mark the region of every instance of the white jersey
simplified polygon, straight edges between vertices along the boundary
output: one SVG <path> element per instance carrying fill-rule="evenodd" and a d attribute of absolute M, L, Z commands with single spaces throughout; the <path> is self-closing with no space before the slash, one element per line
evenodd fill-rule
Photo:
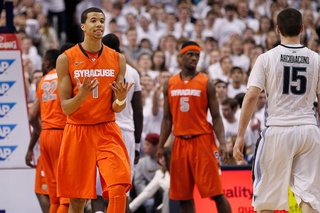
<path fill-rule="evenodd" d="M 134 126 L 133 115 L 133 110 L 131 104 L 134 92 L 141 91 L 140 78 L 139 74 L 138 73 L 134 68 L 127 64 L 126 67 L 125 81 L 129 83 L 134 83 L 133 87 L 128 91 L 126 99 L 126 106 L 120 113 L 116 113 L 116 122 L 119 126 L 121 129 L 134 132 L 133 131 L 135 130 Z"/>
<path fill-rule="evenodd" d="M 316 99 L 316 95 L 320 93 L 320 56 L 316 53 L 305 47 L 300 45 L 283 45 L 281 44 L 258 57 L 249 77 L 248 87 L 254 86 L 266 91 L 267 96 L 266 113 L 266 126 L 283 126 L 304 125 L 308 124 L 317 125 L 317 117 L 313 108 L 313 104 Z"/>

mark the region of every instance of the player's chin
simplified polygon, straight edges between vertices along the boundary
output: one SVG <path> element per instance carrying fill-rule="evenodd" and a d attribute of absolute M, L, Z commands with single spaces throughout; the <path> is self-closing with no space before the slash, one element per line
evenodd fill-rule
<path fill-rule="evenodd" d="M 95 38 L 100 39 L 103 37 L 103 32 L 95 32 L 94 35 Z"/>
<path fill-rule="evenodd" d="M 198 64 L 194 63 L 196 64 L 192 63 L 189 65 L 190 69 L 196 69 L 197 65 Z"/>

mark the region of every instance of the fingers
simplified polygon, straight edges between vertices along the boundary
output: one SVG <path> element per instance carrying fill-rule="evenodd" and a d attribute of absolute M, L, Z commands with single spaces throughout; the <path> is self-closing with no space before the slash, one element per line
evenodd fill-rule
<path fill-rule="evenodd" d="M 236 160 L 238 161 L 242 161 L 244 158 L 244 156 L 241 150 L 235 147 L 233 151 L 233 155 Z"/>
<path fill-rule="evenodd" d="M 127 91 L 129 91 L 134 84 L 135 83 L 131 83 L 129 84 L 131 85 L 127 86 Z M 128 84 L 127 82 L 126 85 L 128 85 Z"/>
<path fill-rule="evenodd" d="M 80 78 L 75 77 L 75 80 L 77 84 L 78 88 L 80 88 L 80 87 L 91 91 L 95 89 L 98 85 L 99 83 L 97 78 L 91 79 L 94 77 L 90 76 L 89 77 L 85 77 L 83 78 L 83 82 L 81 83 L 79 79 Z"/>
<path fill-rule="evenodd" d="M 79 77 L 75 77 L 75 81 L 76 81 L 78 88 L 81 84 L 81 83 L 79 79 L 77 78 Z"/>

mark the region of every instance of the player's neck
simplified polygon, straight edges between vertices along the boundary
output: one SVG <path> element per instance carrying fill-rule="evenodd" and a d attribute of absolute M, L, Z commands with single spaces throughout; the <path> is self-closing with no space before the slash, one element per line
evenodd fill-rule
<path fill-rule="evenodd" d="M 285 45 L 296 44 L 301 44 L 300 41 L 300 37 L 285 37 L 281 36 L 281 44 Z"/>
<path fill-rule="evenodd" d="M 189 80 L 194 77 L 197 73 L 196 71 L 185 70 L 181 72 L 181 79 L 184 80 Z"/>
<path fill-rule="evenodd" d="M 101 48 L 102 47 L 102 43 L 101 40 L 92 41 L 92 40 L 85 39 L 81 44 L 82 48 L 88 52 L 95 53 L 93 52 L 98 52 Z"/>

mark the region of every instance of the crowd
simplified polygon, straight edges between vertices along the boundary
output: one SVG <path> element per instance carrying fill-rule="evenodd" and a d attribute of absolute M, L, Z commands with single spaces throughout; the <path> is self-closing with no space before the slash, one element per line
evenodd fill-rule
<path fill-rule="evenodd" d="M 31 106 L 36 96 L 36 83 L 41 77 L 43 58 L 46 52 L 51 49 L 58 49 L 69 42 L 75 44 L 83 40 L 83 33 L 80 27 L 81 23 L 81 13 L 86 9 L 92 7 L 101 8 L 105 16 L 105 26 L 104 35 L 112 33 L 118 37 L 121 52 L 125 55 L 127 63 L 137 70 L 140 77 L 141 93 L 143 109 L 143 128 L 138 141 L 142 143 L 140 150 L 140 162 L 136 164 L 136 170 L 133 180 L 135 196 L 143 192 L 156 173 L 161 167 L 157 164 L 155 155 L 159 139 L 154 135 L 160 135 L 161 123 L 164 113 L 163 105 L 164 101 L 163 89 L 166 81 L 172 76 L 180 72 L 182 68 L 181 61 L 178 56 L 182 44 L 188 41 L 193 41 L 198 43 L 201 50 L 197 70 L 208 76 L 214 85 L 224 128 L 225 141 L 227 145 L 228 157 L 221 159 L 220 165 L 244 165 L 252 163 L 256 142 L 260 133 L 265 127 L 265 115 L 266 96 L 263 91 L 259 96 L 257 105 L 245 133 L 245 141 L 244 158 L 241 162 L 233 159 L 232 150 L 238 130 L 242 103 L 243 98 L 247 90 L 247 81 L 254 64 L 258 56 L 276 46 L 280 43 L 280 38 L 275 29 L 277 16 L 282 9 L 291 7 L 299 10 L 303 16 L 303 22 L 305 29 L 301 37 L 301 44 L 320 54 L 320 3 L 316 0 L 269 0 L 265 1 L 247 0 L 230 0 L 226 1 L 218 0 L 149 0 L 85 0 L 81 1 L 53 0 L 46 1 L 38 0 L 14 0 L 14 24 L 21 44 L 22 56 L 25 77 L 28 102 Z M 144 201 L 144 211 L 151 213 L 159 200 Z M 5 26 L 5 11 L 1 12 L 0 26 Z M 212 116 L 208 113 L 208 121 L 212 123 Z M 173 139 L 169 136 L 169 145 Z M 144 162 L 149 166 L 141 166 Z M 131 208 L 137 209 L 137 206 Z"/>

